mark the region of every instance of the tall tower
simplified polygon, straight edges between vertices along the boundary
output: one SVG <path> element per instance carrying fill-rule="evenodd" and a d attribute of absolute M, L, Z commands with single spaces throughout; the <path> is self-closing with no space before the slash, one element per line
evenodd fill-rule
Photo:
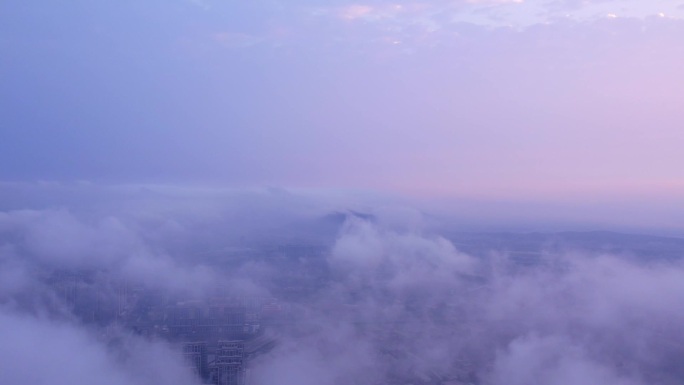
<path fill-rule="evenodd" d="M 227 341 L 223 340 L 218 342 L 218 347 L 216 353 L 216 359 L 210 365 L 210 382 L 215 385 L 245 385 L 246 370 L 245 365 L 245 347 L 243 341 Z"/>
<path fill-rule="evenodd" d="M 207 379 L 208 375 L 207 348 L 206 342 L 187 342 L 183 344 L 183 354 L 186 361 L 192 371 L 198 376 L 203 379 Z"/>

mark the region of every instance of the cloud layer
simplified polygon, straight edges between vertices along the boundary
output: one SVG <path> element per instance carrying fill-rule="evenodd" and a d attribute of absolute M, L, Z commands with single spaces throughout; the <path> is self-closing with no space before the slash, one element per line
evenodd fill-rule
<path fill-rule="evenodd" d="M 682 301 L 684 269 L 680 258 L 671 256 L 615 254 L 614 249 L 541 248 L 522 260 L 519 252 L 506 253 L 494 238 L 481 237 L 479 252 L 466 254 L 439 233 L 448 229 L 433 225 L 415 209 L 374 208 L 371 215 L 358 212 L 328 214 L 330 206 L 281 191 L 232 194 L 188 206 L 181 199 L 147 192 L 137 199 L 53 208 L 4 211 L 0 216 L 0 319 L 3 343 L 0 354 L 8 369 L 3 371 L 3 384 L 50 380 L 72 384 L 91 382 L 105 374 L 109 383 L 190 383 L 192 379 L 176 348 L 161 339 L 139 336 L 122 321 L 124 312 L 97 318 L 74 307 L 70 281 L 102 304 L 119 302 L 122 285 L 179 299 L 201 299 L 218 286 L 235 296 L 276 297 L 289 314 L 288 320 L 267 329 L 278 341 L 276 348 L 250 363 L 250 380 L 255 384 L 419 383 L 503 385 L 508 384 L 679 384 L 684 376 L 677 363 L 684 349 L 684 335 L 679 328 L 684 312 Z M 259 202 L 249 210 L 252 220 L 247 232 L 240 225 L 247 216 L 239 215 L 251 202 Z M 278 246 L 307 246 L 286 254 Z M 260 234 L 287 230 L 280 238 Z"/>

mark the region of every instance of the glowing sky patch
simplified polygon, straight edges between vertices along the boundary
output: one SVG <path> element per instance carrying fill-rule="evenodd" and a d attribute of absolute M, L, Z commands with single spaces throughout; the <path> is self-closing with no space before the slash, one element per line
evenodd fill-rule
<path fill-rule="evenodd" d="M 374 21 L 381 23 L 388 18 L 401 18 L 405 24 L 412 24 L 420 20 L 440 20 L 443 25 L 445 20 L 453 22 L 465 22 L 494 27 L 500 26 L 525 27 L 536 24 L 546 24 L 559 20 L 589 21 L 602 17 L 618 16 L 628 18 L 642 18 L 663 15 L 675 18 L 684 18 L 684 8 L 671 1 L 657 0 L 653 1 L 633 0 L 607 1 L 582 1 L 560 0 L 556 1 L 538 0 L 467 0 L 458 2 L 444 2 L 440 1 L 421 3 L 357 3 L 341 7 L 335 14 L 344 19 Z"/>

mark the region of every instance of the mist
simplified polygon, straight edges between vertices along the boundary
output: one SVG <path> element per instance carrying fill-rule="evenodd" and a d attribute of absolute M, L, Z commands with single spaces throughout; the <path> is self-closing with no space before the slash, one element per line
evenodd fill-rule
<path fill-rule="evenodd" d="M 30 1 L 0 0 L 0 384 L 14 384 L 415 385 L 672 385 L 683 384 L 684 322 L 684 194 L 681 65 L 684 61 L 684 6 L 670 0 L 366 0 L 270 0 Z"/>
<path fill-rule="evenodd" d="M 260 316 L 244 325 L 261 328 L 252 338 L 268 339 L 270 347 L 248 358 L 246 379 L 251 384 L 511 384 L 679 384 L 684 376 L 677 362 L 684 351 L 684 335 L 678 326 L 684 315 L 684 266 L 681 258 L 684 242 L 676 238 L 609 233 L 531 233 L 459 232 L 415 208 L 364 205 L 367 211 L 350 210 L 353 201 L 315 199 L 288 191 L 266 191 L 195 194 L 190 205 L 186 193 L 115 197 L 93 205 L 86 199 L 56 207 L 3 211 L 0 217 L 0 321 L 2 325 L 2 383 L 49 382 L 63 383 L 203 383 L 181 353 L 184 339 L 161 329 L 140 320 L 157 311 L 168 312 L 184 303 L 214 302 L 218 294 L 231 298 L 268 298 L 258 309 Z"/>

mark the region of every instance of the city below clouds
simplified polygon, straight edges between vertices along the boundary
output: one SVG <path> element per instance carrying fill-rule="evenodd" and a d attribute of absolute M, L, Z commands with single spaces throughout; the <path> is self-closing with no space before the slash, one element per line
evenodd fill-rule
<path fill-rule="evenodd" d="M 679 361 L 684 343 L 681 329 L 684 239 L 610 232 L 462 232 L 448 224 L 404 206 L 366 206 L 364 211 L 343 209 L 352 202 L 298 195 L 279 190 L 243 192 L 118 187 L 113 191 L 97 186 L 50 186 L 30 189 L 23 209 L 5 209 L 0 214 L 0 383 L 14 385 L 28 382 L 64 384 L 184 384 L 293 385 L 348 384 L 501 385 L 538 383 L 556 385 L 679 385 L 684 377 Z M 49 203 L 58 198 L 61 209 Z"/>
<path fill-rule="evenodd" d="M 431 0 L 421 1 L 279 0 L 22 1 L 0 1 L 0 384 L 406 385 L 682 385 L 684 345 L 684 150 L 683 72 L 684 0 Z"/>

